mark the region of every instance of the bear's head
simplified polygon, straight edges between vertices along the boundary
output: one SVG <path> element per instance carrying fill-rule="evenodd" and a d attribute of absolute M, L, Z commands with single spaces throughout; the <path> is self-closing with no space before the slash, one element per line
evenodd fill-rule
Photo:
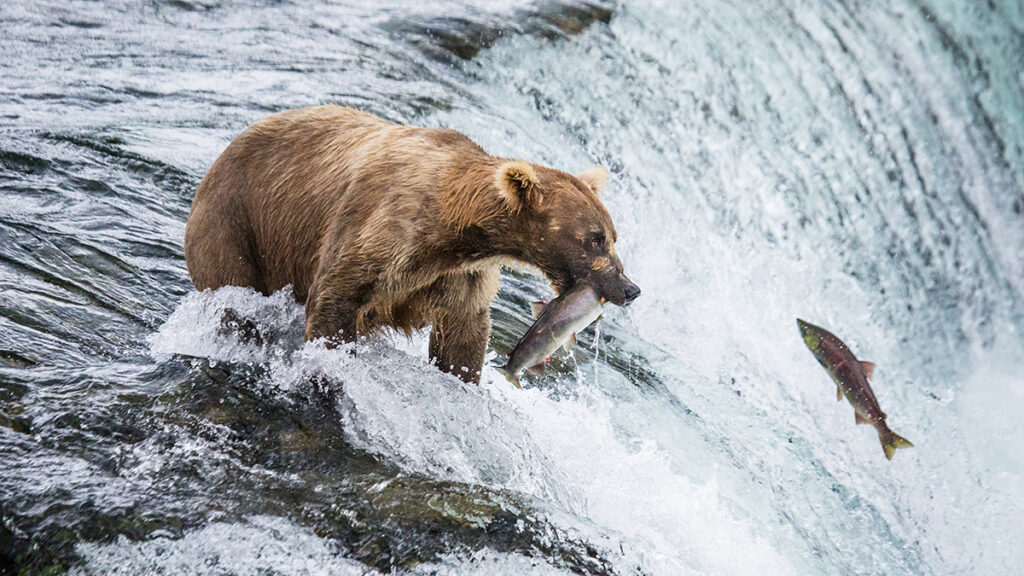
<path fill-rule="evenodd" d="M 607 172 L 603 167 L 597 166 L 575 176 L 538 165 L 513 160 L 502 163 L 496 174 L 497 185 L 513 224 L 512 252 L 517 257 L 540 268 L 559 294 L 579 283 L 592 284 L 603 298 L 619 306 L 630 304 L 640 293 L 640 289 L 624 275 L 623 265 L 615 250 L 617 235 L 610 215 L 598 197 L 607 179 Z"/>

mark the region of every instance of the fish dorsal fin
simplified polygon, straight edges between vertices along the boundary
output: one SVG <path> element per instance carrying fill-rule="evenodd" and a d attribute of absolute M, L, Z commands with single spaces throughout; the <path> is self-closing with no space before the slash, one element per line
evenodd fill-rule
<path fill-rule="evenodd" d="M 541 361 L 541 362 L 530 367 L 526 369 L 531 373 L 539 376 L 544 374 L 546 370 L 546 366 L 545 361 Z"/>
<path fill-rule="evenodd" d="M 837 386 L 837 393 L 836 395 L 837 401 L 841 401 L 843 398 L 843 393 L 841 387 Z"/>
<path fill-rule="evenodd" d="M 871 424 L 871 421 L 869 419 L 862 417 L 859 413 L 855 412 L 855 418 L 856 424 Z"/>
<path fill-rule="evenodd" d="M 533 317 L 538 318 L 542 311 L 546 306 L 548 302 L 537 301 L 530 304 Z"/>
<path fill-rule="evenodd" d="M 563 345 L 563 348 L 567 351 L 571 350 L 571 348 L 577 344 L 577 337 L 575 332 L 573 332 L 566 341 Z"/>
<path fill-rule="evenodd" d="M 873 378 L 873 374 L 875 366 L 875 364 L 869 361 L 860 361 L 863 368 L 866 376 L 869 380 Z"/>

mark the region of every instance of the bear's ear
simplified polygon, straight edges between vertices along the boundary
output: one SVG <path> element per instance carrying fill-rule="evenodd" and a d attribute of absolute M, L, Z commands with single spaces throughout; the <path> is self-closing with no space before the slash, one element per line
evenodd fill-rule
<path fill-rule="evenodd" d="M 496 174 L 496 183 L 510 211 L 516 213 L 523 209 L 534 209 L 539 207 L 543 200 L 543 195 L 537 182 L 537 178 L 533 169 L 528 163 L 520 161 L 509 161 L 500 166 Z"/>
<path fill-rule="evenodd" d="M 607 181 L 608 175 L 608 171 L 602 166 L 598 165 L 578 174 L 577 178 L 583 182 L 597 195 L 601 193 Z"/>

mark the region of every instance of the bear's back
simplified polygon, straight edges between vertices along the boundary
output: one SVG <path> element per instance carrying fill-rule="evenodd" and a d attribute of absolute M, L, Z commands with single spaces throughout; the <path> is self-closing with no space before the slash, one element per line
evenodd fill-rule
<path fill-rule="evenodd" d="M 269 294 L 291 283 L 297 299 L 304 302 L 333 222 L 342 220 L 351 226 L 370 221 L 377 210 L 422 210 L 429 200 L 422 190 L 437 183 L 453 163 L 487 155 L 479 146 L 457 131 L 399 125 L 348 107 L 329 105 L 287 111 L 264 118 L 246 129 L 221 154 L 198 187 L 186 230 L 186 258 L 193 281 L 199 289 L 243 284 Z"/>

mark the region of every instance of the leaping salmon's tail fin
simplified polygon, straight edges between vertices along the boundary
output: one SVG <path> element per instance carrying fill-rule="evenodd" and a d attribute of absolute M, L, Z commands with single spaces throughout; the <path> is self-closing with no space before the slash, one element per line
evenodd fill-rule
<path fill-rule="evenodd" d="M 885 455 L 888 460 L 892 460 L 894 454 L 896 449 L 909 448 L 914 446 L 911 442 L 891 431 L 887 431 L 887 433 L 880 434 L 880 438 Z"/>
<path fill-rule="evenodd" d="M 507 366 L 494 366 L 497 371 L 501 374 L 511 383 L 517 388 L 522 388 L 518 377 L 509 370 Z"/>

